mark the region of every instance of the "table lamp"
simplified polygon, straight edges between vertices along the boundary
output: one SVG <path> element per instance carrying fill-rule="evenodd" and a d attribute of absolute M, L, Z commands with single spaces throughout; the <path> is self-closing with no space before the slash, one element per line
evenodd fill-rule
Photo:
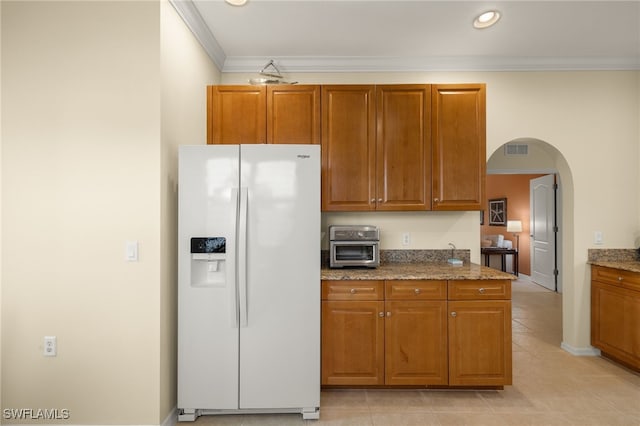
<path fill-rule="evenodd" d="M 522 230 L 522 222 L 519 220 L 511 220 L 507 221 L 507 232 L 512 232 L 516 238 L 516 250 L 519 251 L 519 237 L 518 233 L 523 231 Z"/>

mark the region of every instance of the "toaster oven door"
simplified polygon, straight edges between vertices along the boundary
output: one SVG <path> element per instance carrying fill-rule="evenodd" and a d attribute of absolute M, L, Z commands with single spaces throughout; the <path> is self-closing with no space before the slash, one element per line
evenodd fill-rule
<path fill-rule="evenodd" d="M 366 241 L 330 241 L 330 267 L 335 268 L 341 267 L 358 266 L 375 267 L 379 266 L 378 242 Z"/>

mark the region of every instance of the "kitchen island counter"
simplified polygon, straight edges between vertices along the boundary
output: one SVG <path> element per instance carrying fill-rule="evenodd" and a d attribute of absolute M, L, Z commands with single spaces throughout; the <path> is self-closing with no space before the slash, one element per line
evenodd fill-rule
<path fill-rule="evenodd" d="M 383 263 L 377 268 L 342 268 L 332 269 L 326 266 L 321 268 L 321 280 L 506 280 L 516 280 L 516 276 L 495 269 L 472 263 L 465 263 L 460 266 L 455 266 L 442 262 L 417 262 L 399 263 Z"/>

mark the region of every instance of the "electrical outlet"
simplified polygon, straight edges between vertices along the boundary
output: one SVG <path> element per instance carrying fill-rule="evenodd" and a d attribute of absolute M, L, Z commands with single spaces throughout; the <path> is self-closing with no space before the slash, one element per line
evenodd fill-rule
<path fill-rule="evenodd" d="M 411 240 L 410 238 L 410 234 L 408 233 L 403 233 L 402 236 L 402 244 L 403 246 L 407 246 L 410 245 Z"/>
<path fill-rule="evenodd" d="M 57 356 L 57 341 L 56 336 L 44 336 L 44 351 L 43 356 L 53 357 Z"/>

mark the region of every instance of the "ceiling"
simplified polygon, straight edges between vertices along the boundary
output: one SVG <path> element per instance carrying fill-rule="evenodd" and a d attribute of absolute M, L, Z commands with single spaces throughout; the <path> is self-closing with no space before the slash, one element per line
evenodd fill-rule
<path fill-rule="evenodd" d="M 223 0 L 170 0 L 184 20 L 222 72 L 258 72 L 271 58 L 282 72 L 431 71 L 568 70 L 640 70 L 640 1 L 532 1 L 514 0 L 510 1 L 338 0 L 251 0 L 243 7 L 231 6 Z M 474 17 L 489 9 L 498 9 L 503 17 L 495 26 L 480 31 L 472 27 Z"/>

